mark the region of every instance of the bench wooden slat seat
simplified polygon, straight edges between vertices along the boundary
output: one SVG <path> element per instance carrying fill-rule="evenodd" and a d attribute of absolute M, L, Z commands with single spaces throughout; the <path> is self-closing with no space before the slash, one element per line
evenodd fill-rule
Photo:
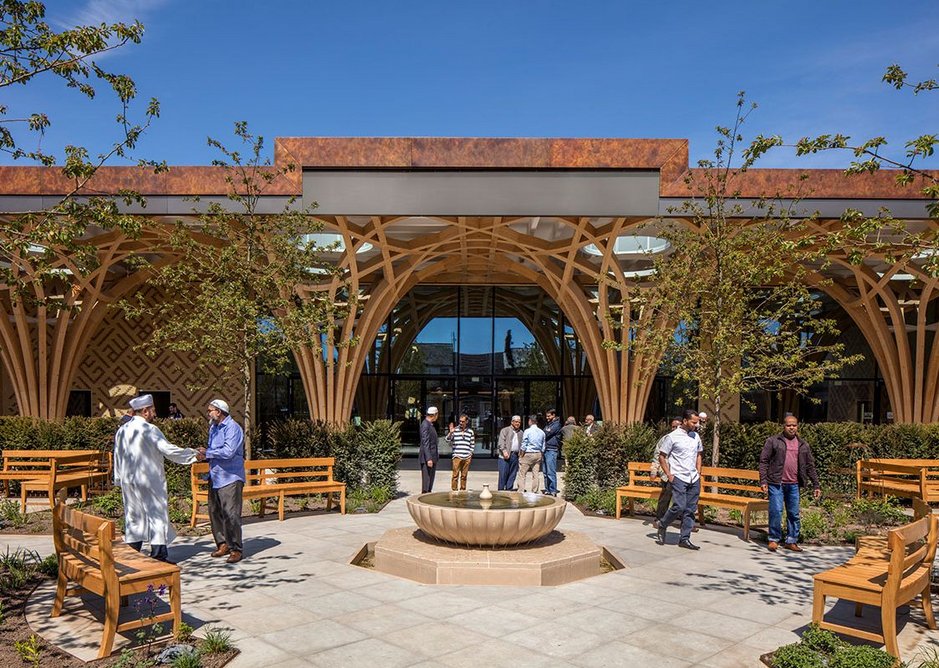
<path fill-rule="evenodd" d="M 935 630 L 936 625 L 931 603 L 930 591 L 932 567 L 935 556 L 937 536 L 939 532 L 939 517 L 930 514 L 909 524 L 889 531 L 887 537 L 887 551 L 879 554 L 871 549 L 859 549 L 857 554 L 846 563 L 818 574 L 814 576 L 813 622 L 828 630 L 884 644 L 891 655 L 900 658 L 896 632 L 897 607 L 909 603 L 919 595 L 928 627 Z M 880 634 L 824 620 L 825 601 L 828 596 L 854 601 L 856 605 L 855 614 L 860 617 L 864 604 L 881 607 L 881 630 Z"/>
<path fill-rule="evenodd" d="M 345 514 L 346 484 L 332 479 L 336 458 L 328 457 L 314 458 L 293 458 L 250 460 L 245 461 L 246 475 L 246 484 L 243 490 L 243 499 L 260 499 L 260 516 L 265 515 L 267 499 L 277 498 L 279 521 L 285 520 L 285 497 L 326 494 L 327 510 L 332 509 L 333 497 L 337 494 L 341 513 Z M 209 470 L 209 463 L 196 463 L 191 468 L 192 504 L 191 526 L 195 527 L 199 519 L 208 520 L 208 514 L 199 514 L 199 505 L 208 503 L 209 482 L 206 478 Z"/>
<path fill-rule="evenodd" d="M 105 490 L 111 479 L 112 461 L 110 452 L 91 450 L 5 450 L 3 454 L 3 469 L 0 473 L 0 477 L 3 481 L 6 495 L 9 496 L 9 483 L 15 481 L 20 483 L 21 503 L 21 512 L 26 513 L 28 493 L 33 492 L 46 493 L 50 508 L 54 507 L 56 493 L 61 489 L 80 488 L 83 501 L 87 501 L 88 491 L 97 486 Z"/>
<path fill-rule="evenodd" d="M 704 525 L 703 506 L 721 507 L 741 511 L 743 518 L 743 536 L 745 540 L 750 541 L 751 517 L 752 511 L 768 511 L 768 502 L 763 496 L 759 483 L 759 472 L 751 470 L 704 466 L 702 470 L 702 488 L 698 505 L 698 519 L 700 524 Z M 659 480 L 650 478 L 651 464 L 647 462 L 628 462 L 627 467 L 629 483 L 616 489 L 616 519 L 622 516 L 623 500 L 627 500 L 628 514 L 633 512 L 635 499 L 658 499 L 662 489 Z"/>
<path fill-rule="evenodd" d="M 111 654 L 115 633 L 134 629 L 164 621 L 173 621 L 173 633 L 178 631 L 182 620 L 181 611 L 180 570 L 178 566 L 152 559 L 115 540 L 115 523 L 68 507 L 61 498 L 53 509 L 53 534 L 59 565 L 56 593 L 51 616 L 56 617 L 62 613 L 65 597 L 87 591 L 101 596 L 105 603 L 105 621 L 98 657 L 102 658 Z M 165 585 L 169 595 L 170 611 L 145 618 L 119 623 L 121 600 L 128 595 L 146 592 L 150 587 L 157 590 Z"/>
<path fill-rule="evenodd" d="M 893 496 L 903 498 L 920 498 L 929 503 L 939 502 L 939 460 L 923 459 L 869 459 L 856 461 L 856 497 Z"/>

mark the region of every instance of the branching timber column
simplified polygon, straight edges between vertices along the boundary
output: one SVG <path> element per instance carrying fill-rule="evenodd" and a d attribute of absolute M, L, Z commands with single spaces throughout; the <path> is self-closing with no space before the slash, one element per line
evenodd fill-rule
<path fill-rule="evenodd" d="M 36 270 L 28 255 L 15 258 L 16 267 L 22 277 L 31 283 L 32 294 L 26 299 L 16 298 L 7 287 L 0 288 L 0 297 L 7 317 L 0 319 L 0 358 L 11 380 L 20 415 L 52 420 L 64 419 L 67 408 L 69 393 L 79 365 L 90 341 L 107 313 L 107 308 L 143 282 L 146 277 L 143 271 L 128 273 L 122 265 L 129 257 L 145 249 L 152 249 L 151 240 L 146 237 L 130 239 L 117 232 L 109 232 L 84 242 L 95 246 L 99 263 L 97 268 L 83 276 L 65 256 L 58 263 L 59 276 L 45 280 L 33 279 Z"/>
<path fill-rule="evenodd" d="M 854 265 L 836 257 L 834 263 L 851 271 L 851 279 L 820 286 L 841 305 L 858 326 L 870 346 L 883 375 L 895 421 L 906 423 L 929 423 L 939 421 L 939 347 L 936 335 L 937 323 L 936 299 L 939 295 L 939 281 L 911 264 L 906 267 L 895 265 L 881 275 L 866 265 Z M 895 280 L 895 274 L 902 271 L 913 276 L 915 281 Z"/>

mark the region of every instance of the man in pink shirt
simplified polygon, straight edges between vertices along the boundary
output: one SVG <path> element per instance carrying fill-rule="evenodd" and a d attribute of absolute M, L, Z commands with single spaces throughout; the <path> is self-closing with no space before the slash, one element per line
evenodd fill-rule
<path fill-rule="evenodd" d="M 787 549 L 797 552 L 804 551 L 798 544 L 800 528 L 800 488 L 811 483 L 815 499 L 820 498 L 821 490 L 810 446 L 798 434 L 798 418 L 788 414 L 784 420 L 783 432 L 768 438 L 761 453 L 759 469 L 761 489 L 768 495 L 769 505 L 768 547 L 770 551 L 776 551 L 782 539 L 782 508 L 785 503 L 787 518 L 787 533 L 785 543 Z"/>

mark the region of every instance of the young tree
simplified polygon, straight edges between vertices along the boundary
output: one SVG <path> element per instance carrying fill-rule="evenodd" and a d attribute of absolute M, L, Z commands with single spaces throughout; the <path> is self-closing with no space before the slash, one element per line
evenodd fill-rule
<path fill-rule="evenodd" d="M 103 54 L 141 41 L 144 29 L 140 22 L 78 27 L 55 32 L 46 22 L 44 2 L 5 0 L 0 5 L 0 90 L 6 90 L 8 102 L 16 89 L 43 77 L 57 78 L 68 87 L 93 100 L 101 83 L 118 97 L 119 109 L 117 119 L 119 137 L 98 155 L 92 156 L 87 148 L 71 144 L 65 147 L 60 165 L 70 187 L 58 203 L 47 209 L 24 212 L 3 222 L 0 238 L 0 282 L 10 290 L 12 298 L 64 308 L 67 304 L 34 288 L 50 279 L 61 281 L 64 275 L 74 276 L 73 285 L 100 265 L 95 245 L 81 242 L 89 228 L 119 229 L 132 237 L 140 232 L 138 219 L 121 213 L 119 204 L 142 203 L 138 194 L 125 190 L 105 194 L 88 188 L 97 170 L 113 157 L 127 158 L 159 112 L 158 100 L 151 98 L 141 122 L 135 123 L 130 119 L 130 108 L 138 93 L 132 77 L 103 69 L 95 60 Z M 15 160 L 27 160 L 46 166 L 55 166 L 60 158 L 42 148 L 41 138 L 53 122 L 45 111 L 36 110 L 11 116 L 8 103 L 0 105 L 0 150 Z M 142 162 L 160 171 L 166 166 L 149 161 Z"/>
<path fill-rule="evenodd" d="M 825 261 L 813 236 L 789 213 L 797 194 L 776 194 L 774 200 L 744 201 L 735 183 L 764 153 L 779 142 L 778 138 L 761 138 L 742 150 L 741 127 L 755 105 L 748 106 L 741 92 L 733 127 L 717 127 L 718 139 L 713 160 L 703 160 L 686 180 L 690 196 L 671 212 L 675 217 L 658 220 L 655 234 L 669 241 L 670 253 L 652 256 L 655 273 L 650 283 L 630 289 L 624 286 L 624 307 L 633 310 L 633 322 L 656 322 L 662 325 L 629 333 L 627 348 L 649 360 L 671 359 L 677 388 L 697 387 L 698 398 L 713 407 L 712 465 L 719 465 L 721 420 L 730 401 L 752 391 L 793 390 L 800 393 L 855 359 L 842 356 L 843 344 L 824 340 L 835 328 L 835 322 L 820 316 L 820 301 L 806 279 L 807 272 Z M 641 319 L 638 311 L 649 310 Z"/>
<path fill-rule="evenodd" d="M 849 136 L 838 133 L 802 138 L 796 143 L 797 155 L 815 154 L 821 151 L 842 150 L 850 151 L 854 158 L 845 171 L 849 175 L 868 174 L 887 169 L 894 171 L 897 184 L 906 187 L 917 187 L 927 199 L 926 210 L 933 219 L 939 219 L 939 173 L 922 168 L 922 161 L 933 156 L 939 140 L 938 134 L 924 134 L 904 142 L 903 156 L 893 152 L 886 137 L 880 136 L 857 142 Z M 881 209 L 876 216 L 865 215 L 857 209 L 849 208 L 842 215 L 843 227 L 833 231 L 828 241 L 830 248 L 842 248 L 849 244 L 853 250 L 850 259 L 857 264 L 870 255 L 881 254 L 894 263 L 905 263 L 916 257 L 923 260 L 923 269 L 932 276 L 939 276 L 939 226 L 920 231 L 911 230 L 904 221 L 896 219 L 889 210 Z M 882 80 L 897 90 L 910 91 L 915 95 L 939 90 L 939 84 L 934 78 L 910 83 L 908 73 L 896 63 L 886 69 Z"/>
<path fill-rule="evenodd" d="M 196 354 L 203 375 L 219 369 L 224 373 L 236 373 L 243 388 L 246 456 L 251 457 L 252 406 L 252 372 L 256 367 L 275 374 L 283 369 L 293 351 L 302 347 L 320 350 L 335 337 L 335 322 L 355 307 L 355 295 L 347 295 L 338 268 L 324 259 L 323 251 L 333 248 L 317 244 L 315 234 L 322 230 L 322 224 L 311 216 L 312 208 L 299 208 L 294 197 L 279 214 L 262 213 L 262 199 L 269 187 L 295 168 L 291 165 L 274 169 L 262 155 L 264 139 L 250 133 L 245 122 L 235 124 L 235 134 L 247 149 L 247 156 L 211 138 L 208 143 L 224 155 L 213 164 L 225 168 L 229 203 L 210 203 L 195 224 L 179 221 L 167 235 L 164 250 L 175 256 L 175 261 L 154 270 L 151 284 L 167 297 L 153 302 L 142 294 L 121 304 L 129 317 L 147 317 L 155 326 L 144 348 L 153 353 L 163 348 Z"/>
<path fill-rule="evenodd" d="M 0 88 L 5 94 L 0 109 L 0 151 L 11 159 L 29 161 L 46 167 L 61 166 L 62 180 L 56 190 L 58 201 L 51 206 L 7 214 L 0 225 L 0 302 L 12 316 L 0 324 L 0 359 L 12 378 L 18 408 L 22 414 L 54 419 L 64 417 L 71 381 L 88 340 L 103 316 L 102 296 L 112 300 L 135 283 L 132 275 L 114 281 L 112 270 L 126 258 L 141 231 L 139 220 L 122 212 L 121 204 L 144 203 L 138 194 L 124 190 L 106 192 L 96 185 L 94 177 L 111 158 L 128 158 L 145 130 L 160 112 L 156 100 L 150 100 L 140 122 L 131 121 L 131 107 L 138 93 L 131 77 L 103 69 L 96 60 L 103 54 L 141 40 L 144 28 L 139 22 L 77 27 L 57 32 L 46 22 L 43 2 L 4 0 L 0 4 Z M 59 157 L 43 148 L 41 141 L 51 121 L 46 111 L 28 108 L 15 93 L 42 79 L 57 81 L 89 98 L 96 98 L 100 89 L 111 91 L 118 98 L 117 137 L 96 155 L 83 146 L 68 145 Z M 160 171 L 165 166 L 148 161 L 144 163 Z"/>

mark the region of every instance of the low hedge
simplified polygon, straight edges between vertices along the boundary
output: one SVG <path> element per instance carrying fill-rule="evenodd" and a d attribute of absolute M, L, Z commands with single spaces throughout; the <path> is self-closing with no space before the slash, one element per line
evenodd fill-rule
<path fill-rule="evenodd" d="M 339 428 L 307 420 L 285 420 L 270 424 L 265 437 L 255 440 L 254 449 L 268 456 L 289 457 L 331 456 L 336 458 L 335 478 L 349 485 L 350 491 L 362 487 L 384 486 L 393 496 L 396 492 L 397 466 L 400 455 L 400 424 L 384 420 L 367 423 L 361 427 Z M 119 419 L 110 417 L 87 418 L 73 417 L 60 422 L 52 422 L 17 416 L 0 416 L 0 450 L 61 449 L 82 449 L 111 450 Z M 181 447 L 197 448 L 206 444 L 208 435 L 208 423 L 202 419 L 186 418 L 179 420 L 155 420 L 170 441 Z M 189 467 L 167 462 L 165 467 L 170 494 L 188 496 L 190 492 Z"/>
<path fill-rule="evenodd" d="M 819 423 L 800 425 L 800 435 L 811 445 L 822 487 L 827 491 L 851 493 L 855 486 L 854 464 L 860 458 L 912 458 L 939 459 L 939 424 L 864 425 L 859 423 Z M 651 461 L 657 440 L 665 432 L 665 425 L 654 427 L 638 424 L 628 426 L 605 423 L 591 438 L 579 433 L 564 443 L 565 469 L 565 497 L 572 500 L 587 494 L 592 490 L 609 490 L 626 483 L 626 463 L 630 461 Z M 763 444 L 770 435 L 781 432 L 781 425 L 771 422 L 750 424 L 728 423 L 721 423 L 720 466 L 757 470 Z M 702 435 L 704 446 L 704 464 L 710 464 L 712 427 L 708 426 Z"/>

